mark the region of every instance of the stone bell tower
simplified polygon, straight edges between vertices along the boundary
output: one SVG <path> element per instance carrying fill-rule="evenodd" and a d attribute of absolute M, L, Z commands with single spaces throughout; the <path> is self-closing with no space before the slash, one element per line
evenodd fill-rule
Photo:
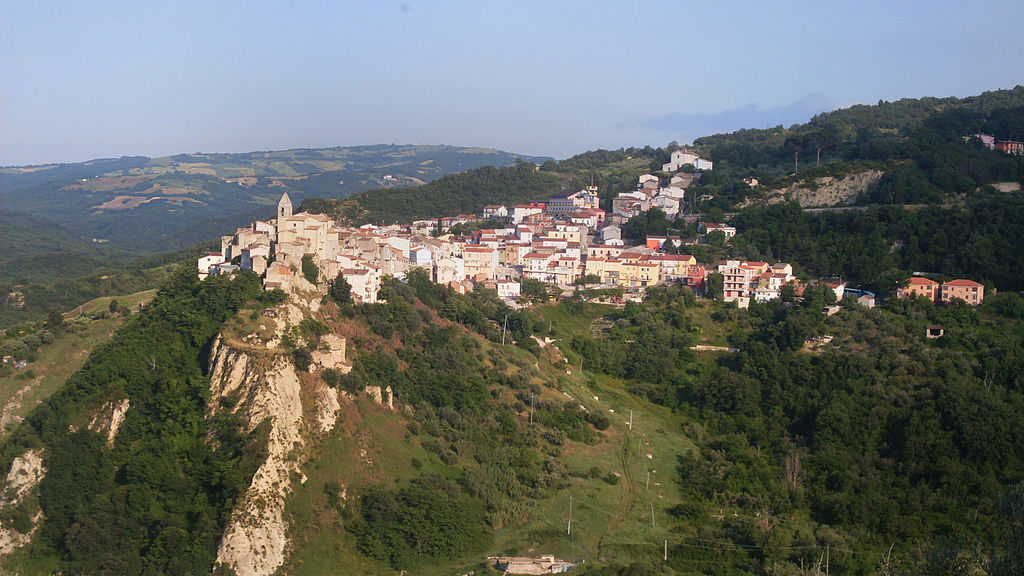
<path fill-rule="evenodd" d="M 293 205 L 287 193 L 284 193 L 281 198 L 278 205 L 278 213 L 277 217 L 280 225 L 280 221 L 291 217 L 293 213 Z"/>

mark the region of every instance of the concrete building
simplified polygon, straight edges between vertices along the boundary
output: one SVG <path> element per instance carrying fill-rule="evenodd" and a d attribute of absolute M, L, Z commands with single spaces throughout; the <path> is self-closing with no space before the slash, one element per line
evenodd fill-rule
<path fill-rule="evenodd" d="M 979 305 L 983 302 L 984 296 L 984 285 L 970 280 L 962 279 L 957 279 L 942 284 L 940 293 L 942 302 L 950 302 L 956 299 L 960 299 L 969 304 L 974 305 Z"/>
<path fill-rule="evenodd" d="M 687 164 L 691 165 L 698 171 L 713 170 L 713 163 L 709 160 L 704 159 L 695 153 L 685 148 L 672 152 L 670 162 L 663 165 L 662 170 L 666 172 L 675 172 Z"/>
<path fill-rule="evenodd" d="M 906 286 L 897 289 L 897 297 L 901 299 L 911 297 L 924 296 L 934 302 L 939 301 L 940 289 L 940 284 L 937 282 L 928 278 L 915 276 L 909 279 Z"/>

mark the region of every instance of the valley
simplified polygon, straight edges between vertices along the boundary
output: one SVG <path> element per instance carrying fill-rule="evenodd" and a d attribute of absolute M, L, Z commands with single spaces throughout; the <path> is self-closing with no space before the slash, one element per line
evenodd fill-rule
<path fill-rule="evenodd" d="M 15 180 L 4 176 L 3 201 L 59 184 L 42 209 L 87 209 L 100 218 L 146 210 L 207 211 L 189 225 L 221 236 L 220 249 L 179 231 L 182 251 L 136 259 L 148 247 L 78 240 L 85 227 L 71 225 L 37 246 L 18 242 L 5 264 L 3 339 L 6 366 L 0 376 L 3 423 L 0 463 L 8 473 L 0 497 L 0 570 L 17 574 L 429 574 L 489 574 L 488 558 L 553 556 L 579 574 L 908 574 L 1015 575 L 1024 567 L 1018 548 L 1023 507 L 1024 323 L 1022 237 L 1024 160 L 994 146 L 1011 138 L 1024 115 L 1024 87 L 962 99 L 901 101 L 824 113 L 804 125 L 707 136 L 689 147 L 595 150 L 564 160 L 514 161 L 436 177 L 418 171 L 494 152 L 440 147 L 444 159 L 422 160 L 423 149 L 363 149 L 384 187 L 322 198 L 353 150 L 138 158 L 20 169 Z M 252 210 L 221 214 L 247 226 L 220 225 L 206 198 L 228 184 Z M 0 224 L 22 237 L 46 223 L 6 211 Z"/>

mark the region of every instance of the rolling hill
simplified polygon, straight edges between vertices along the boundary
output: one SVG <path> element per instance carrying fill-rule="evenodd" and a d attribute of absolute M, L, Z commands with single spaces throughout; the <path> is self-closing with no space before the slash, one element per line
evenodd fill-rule
<path fill-rule="evenodd" d="M 234 227 L 269 215 L 281 194 L 287 192 L 297 204 L 307 197 L 342 198 L 362 190 L 424 184 L 445 175 L 483 166 L 505 166 L 519 159 L 543 162 L 544 158 L 527 157 L 491 149 L 444 146 L 373 145 L 369 146 L 221 154 L 183 154 L 159 158 L 133 157 L 97 160 L 84 163 L 0 168 L 0 198 L 6 210 L 21 211 L 58 224 L 73 235 L 91 241 L 105 241 L 122 249 L 154 252 L 173 250 L 208 240 Z"/>

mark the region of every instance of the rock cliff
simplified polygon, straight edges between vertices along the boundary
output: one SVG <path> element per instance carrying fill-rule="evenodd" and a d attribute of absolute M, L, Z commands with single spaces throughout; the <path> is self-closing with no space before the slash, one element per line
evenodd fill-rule
<path fill-rule="evenodd" d="M 249 352 L 233 349 L 218 338 L 213 347 L 211 376 L 212 406 L 217 407 L 221 398 L 236 397 L 235 408 L 249 424 L 249 432 L 265 419 L 269 419 L 268 456 L 256 472 L 248 489 L 234 509 L 218 550 L 217 563 L 232 567 L 239 576 L 272 575 L 284 561 L 288 544 L 287 527 L 283 518 L 284 502 L 289 491 L 292 475 L 298 471 L 299 464 L 292 452 L 303 445 L 302 427 L 303 421 L 299 379 L 291 363 L 284 358 L 256 358 Z"/>
<path fill-rule="evenodd" d="M 248 489 L 236 505 L 219 546 L 217 563 L 231 568 L 240 576 L 268 576 L 275 573 L 286 559 L 289 548 L 288 526 L 284 516 L 285 503 L 294 481 L 302 476 L 300 469 L 305 447 L 312 435 L 330 432 L 334 427 L 340 407 L 336 391 L 330 389 L 320 379 L 300 378 L 289 355 L 280 354 L 273 347 L 276 341 L 267 342 L 268 348 L 255 349 L 250 345 L 235 347 L 219 336 L 212 346 L 210 367 L 211 381 L 211 417 L 222 404 L 220 399 L 231 399 L 226 404 L 242 417 L 251 431 L 264 421 L 269 421 L 268 456 L 256 472 Z M 284 318 L 302 317 L 289 303 L 281 313 Z"/>
<path fill-rule="evenodd" d="M 0 489 L 0 509 L 18 509 L 36 490 L 45 473 L 42 450 L 29 450 L 14 459 L 4 483 Z M 36 504 L 33 508 L 28 527 L 21 527 L 0 525 L 0 560 L 6 555 L 30 542 L 42 519 L 42 513 Z"/>
<path fill-rule="evenodd" d="M 849 174 L 842 178 L 828 177 L 815 178 L 811 181 L 801 181 L 784 188 L 769 191 L 765 196 L 758 198 L 750 198 L 739 207 L 743 208 L 759 205 L 768 205 L 791 201 L 796 201 L 803 207 L 829 207 L 854 203 L 858 195 L 879 180 L 884 173 L 879 170 L 865 170 L 860 172 Z"/>

